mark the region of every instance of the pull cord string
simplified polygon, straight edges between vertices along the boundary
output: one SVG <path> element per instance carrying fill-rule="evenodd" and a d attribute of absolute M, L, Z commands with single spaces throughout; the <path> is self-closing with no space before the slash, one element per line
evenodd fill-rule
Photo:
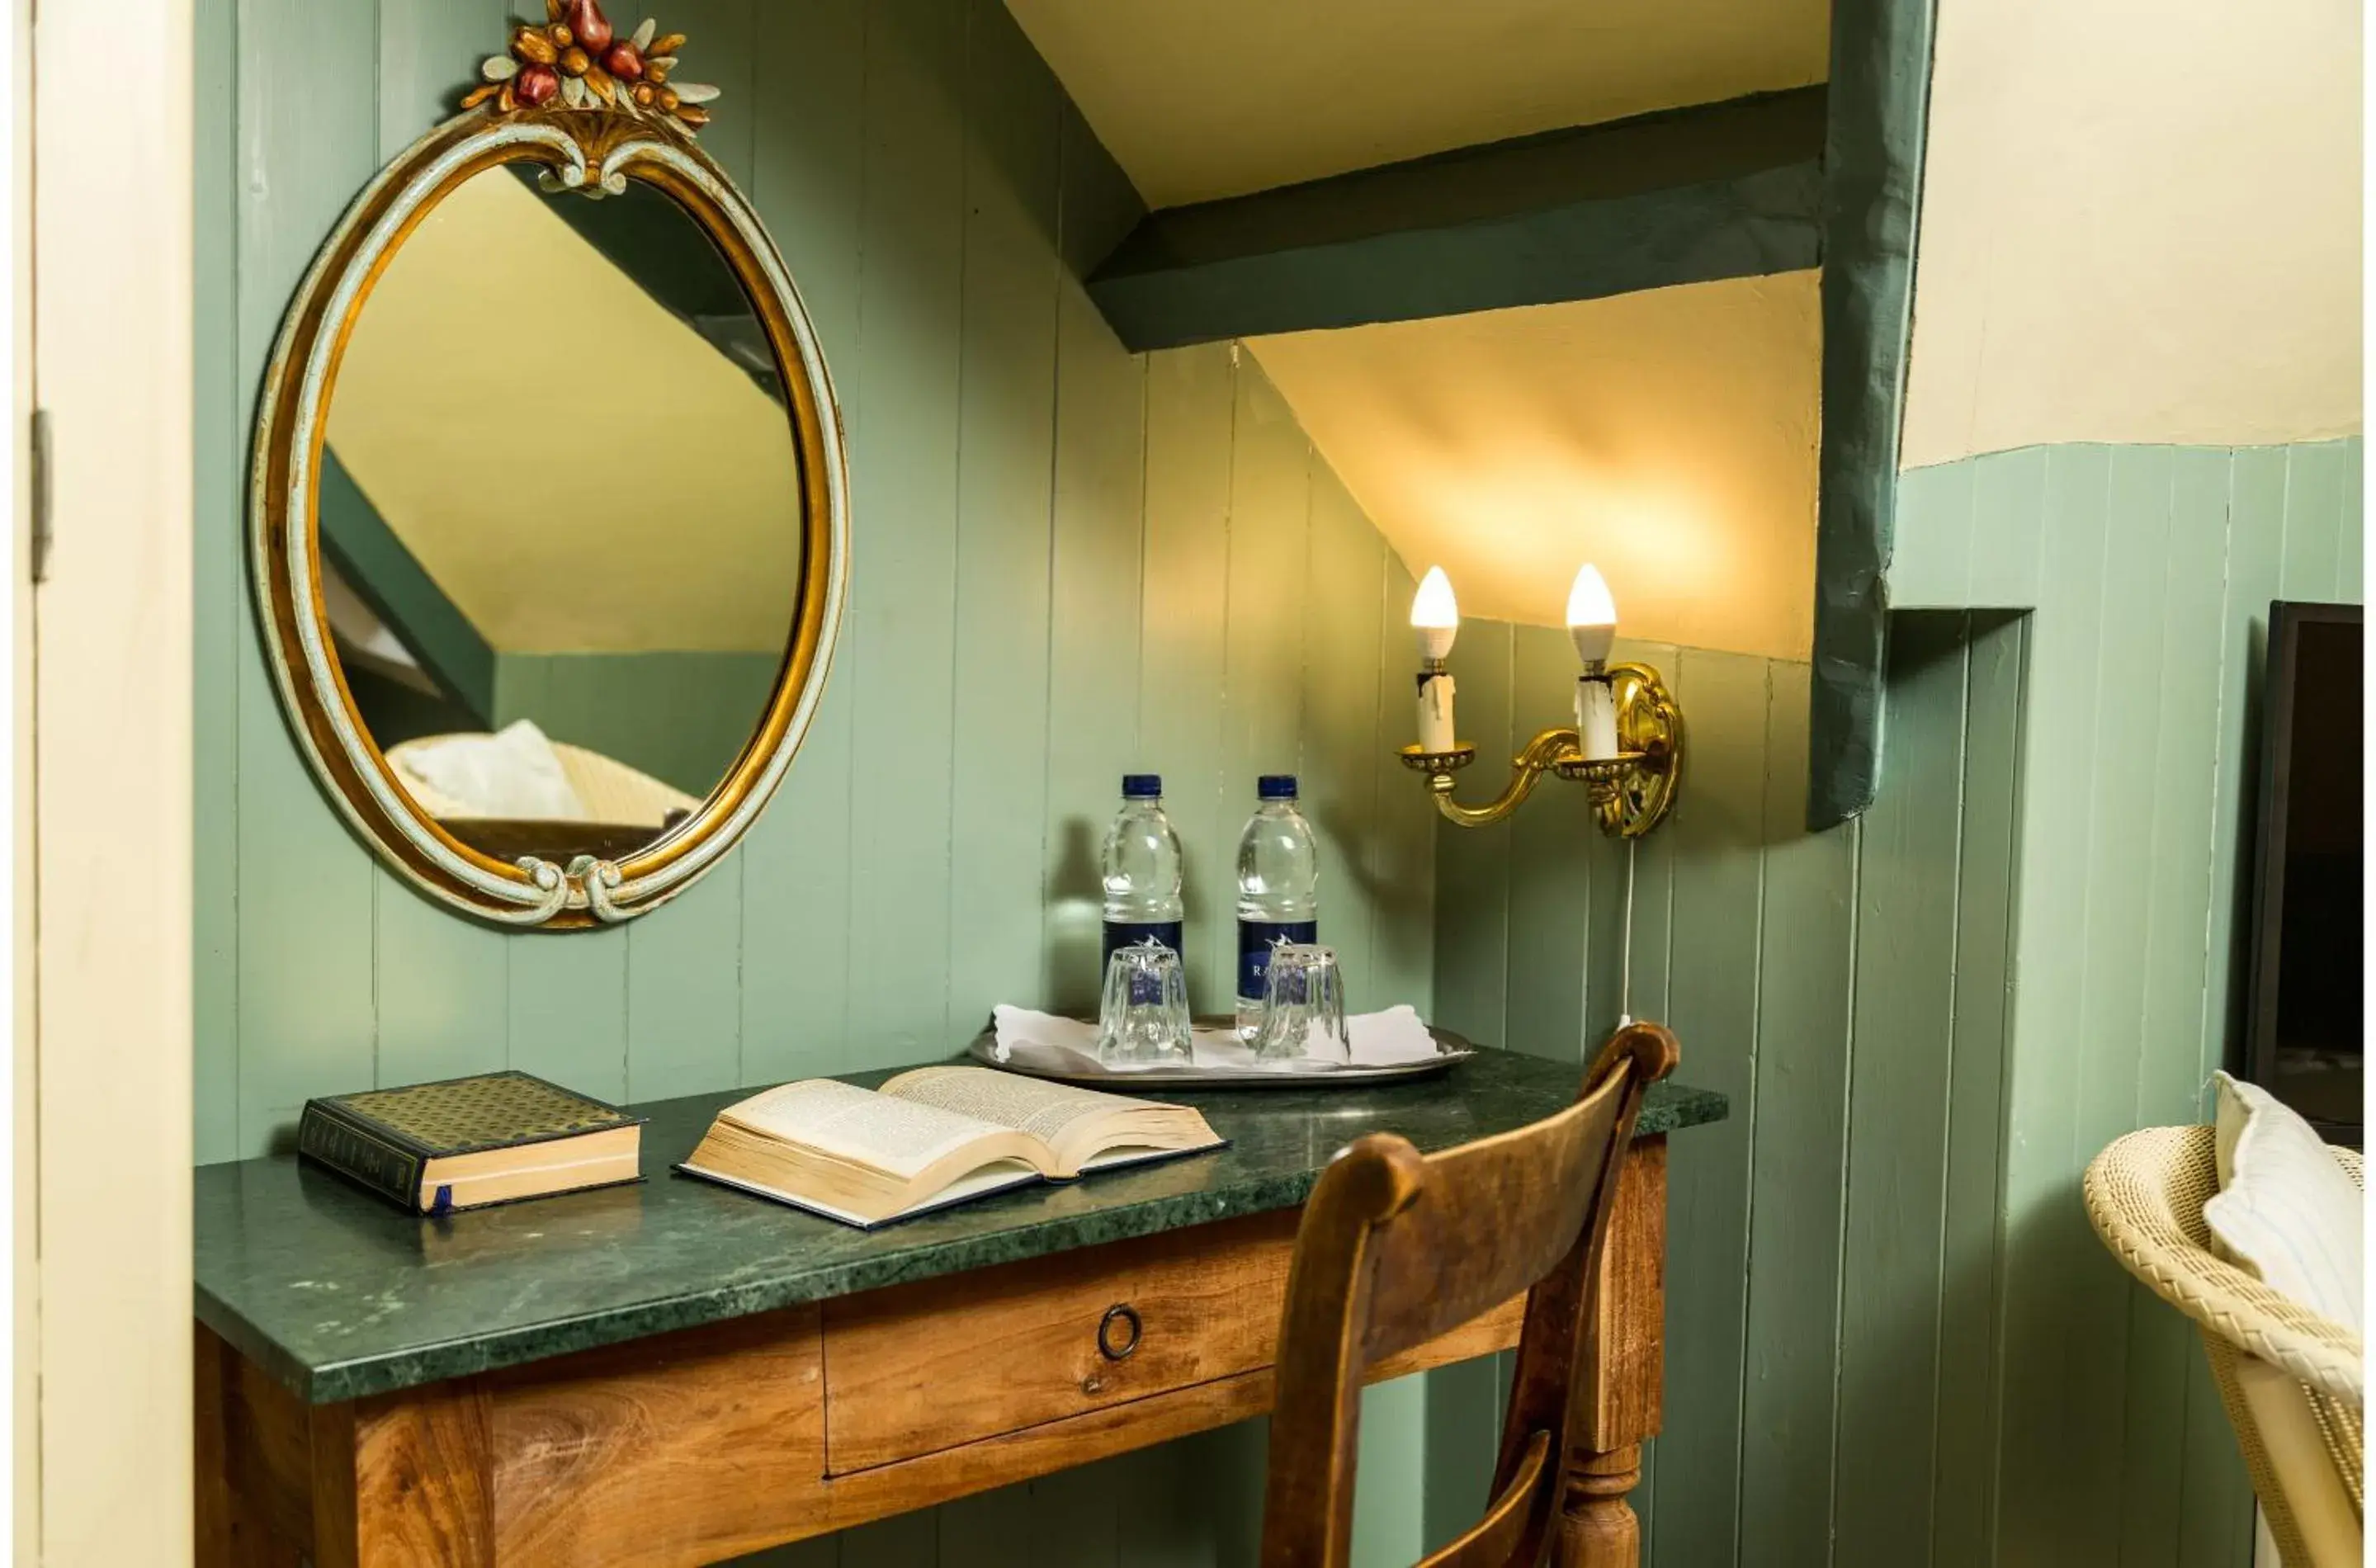
<path fill-rule="evenodd" d="M 1630 1010 L 1631 955 L 1634 927 L 1636 838 L 1626 838 L 1627 858 L 1623 907 L 1621 965 L 1621 1013 L 1619 1028 L 1630 1027 L 1634 1021 Z"/>

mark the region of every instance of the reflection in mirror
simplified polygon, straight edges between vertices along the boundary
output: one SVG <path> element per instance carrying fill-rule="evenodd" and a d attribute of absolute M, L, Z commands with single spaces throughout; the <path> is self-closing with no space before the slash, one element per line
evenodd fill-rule
<path fill-rule="evenodd" d="M 755 314 L 727 263 L 687 213 L 647 184 L 599 202 L 577 193 L 541 194 L 516 165 L 481 172 L 446 196 L 398 250 L 363 305 L 333 384 L 319 495 L 323 606 L 354 708 L 403 790 L 456 838 L 499 859 L 619 859 L 643 849 L 695 810 L 729 773 L 761 725 L 792 633 L 801 566 L 800 474 L 780 377 Z"/>

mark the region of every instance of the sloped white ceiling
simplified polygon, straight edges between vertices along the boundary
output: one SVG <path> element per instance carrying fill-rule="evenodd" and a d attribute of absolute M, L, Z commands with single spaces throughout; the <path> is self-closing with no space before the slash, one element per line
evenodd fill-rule
<path fill-rule="evenodd" d="M 2346 434 L 2362 428 L 2363 7 L 2350 0 L 2198 1 L 2151 9 L 2034 0 L 1941 6 L 1930 108 L 1912 346 L 1901 460 L 1908 468 L 2046 442 L 2262 445 Z"/>
<path fill-rule="evenodd" d="M 1262 339 L 1250 345 L 1313 440 L 1416 574 L 1443 564 L 1467 614 L 1556 625 L 1575 565 L 1594 559 L 1610 577 L 1628 633 L 1649 639 L 1802 659 L 1811 644 L 1820 342 L 1815 274 L 1684 287 L 1616 299 Z M 1230 196 L 1491 140 L 1824 80 L 1828 45 L 1827 0 L 1006 0 L 1011 10 L 1148 203 L 1158 208 Z"/>
<path fill-rule="evenodd" d="M 1792 659 L 1807 658 L 1812 636 L 1821 334 L 1815 272 L 1671 288 L 1609 299 L 1252 339 L 1248 344 L 1314 441 L 1415 576 L 1440 563 L 1452 576 L 1464 615 L 1558 625 L 1576 565 L 1591 560 L 1610 581 L 1627 636 Z"/>
<path fill-rule="evenodd" d="M 1225 196 L 1491 140 L 1821 81 L 1827 72 L 1827 0 L 1008 0 L 1009 8 L 1149 205 L 1157 208 Z"/>

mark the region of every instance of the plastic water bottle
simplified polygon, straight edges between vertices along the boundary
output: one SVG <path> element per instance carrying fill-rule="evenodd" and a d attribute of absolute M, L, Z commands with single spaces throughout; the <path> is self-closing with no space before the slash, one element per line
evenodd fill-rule
<path fill-rule="evenodd" d="M 1162 805 L 1159 776 L 1133 774 L 1122 779 L 1123 805 L 1104 838 L 1101 853 L 1103 897 L 1103 941 L 1099 964 L 1099 983 L 1116 947 L 1153 940 L 1184 956 L 1181 846 Z"/>
<path fill-rule="evenodd" d="M 1237 861 L 1239 938 L 1236 1019 L 1240 1035 L 1250 1038 L 1260 1024 L 1271 950 L 1276 942 L 1307 944 L 1317 940 L 1317 846 L 1310 826 L 1297 807 L 1297 779 L 1292 776 L 1263 776 L 1258 782 L 1259 805 L 1241 837 Z"/>

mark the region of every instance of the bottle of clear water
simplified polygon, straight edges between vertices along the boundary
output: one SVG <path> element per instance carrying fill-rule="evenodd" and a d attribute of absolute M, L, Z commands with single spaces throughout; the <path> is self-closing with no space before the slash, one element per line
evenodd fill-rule
<path fill-rule="evenodd" d="M 1237 860 L 1239 938 L 1236 1018 L 1240 1035 L 1249 1038 L 1259 1028 L 1271 948 L 1277 942 L 1306 944 L 1317 940 L 1317 846 L 1310 826 L 1297 807 L 1298 781 L 1293 776 L 1263 776 L 1258 782 L 1259 805 L 1241 837 Z"/>
<path fill-rule="evenodd" d="M 1163 807 L 1158 775 L 1124 775 L 1122 783 L 1123 805 L 1104 838 L 1101 853 L 1103 897 L 1103 936 L 1099 976 L 1100 983 L 1115 948 L 1144 941 L 1156 941 L 1184 956 L 1181 846 Z"/>

